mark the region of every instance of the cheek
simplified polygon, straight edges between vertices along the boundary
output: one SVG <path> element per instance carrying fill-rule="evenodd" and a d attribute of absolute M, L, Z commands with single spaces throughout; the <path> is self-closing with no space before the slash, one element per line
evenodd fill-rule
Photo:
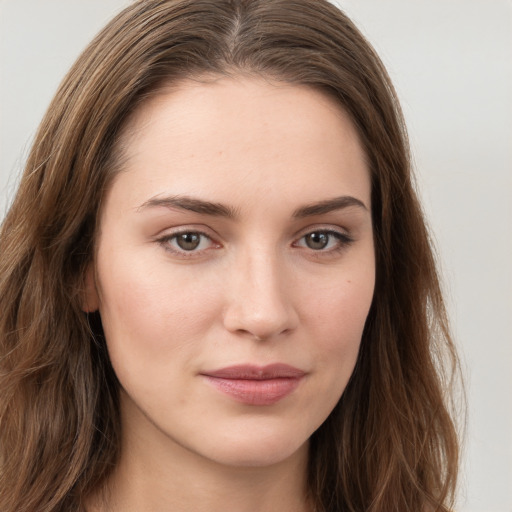
<path fill-rule="evenodd" d="M 303 317 L 309 343 L 309 349 L 314 356 L 314 370 L 311 375 L 312 385 L 302 408 L 310 419 L 312 427 L 311 433 L 325 421 L 340 399 L 353 372 L 358 356 L 363 330 L 372 300 L 374 279 L 371 264 L 363 273 L 342 279 L 332 278 L 330 284 L 320 288 L 309 287 L 309 296 L 307 312 Z"/>
<path fill-rule="evenodd" d="M 348 381 L 357 359 L 363 331 L 366 320 L 372 301 L 374 289 L 374 277 L 373 268 L 370 264 L 365 271 L 336 282 L 325 288 L 310 302 L 309 315 L 309 323 L 315 330 L 314 339 L 316 340 L 319 356 L 319 363 L 326 368 L 328 368 L 343 381 Z"/>
<path fill-rule="evenodd" d="M 117 259 L 107 266 L 99 267 L 99 280 L 101 284 L 100 309 L 104 329 L 112 361 L 123 359 L 134 365 L 143 361 L 161 364 L 166 360 L 173 360 L 180 352 L 193 350 L 216 315 L 219 308 L 212 290 L 215 284 L 204 280 L 191 279 L 188 274 L 181 272 L 173 272 L 169 264 L 146 265 L 135 258 L 130 260 Z M 173 358 L 166 358 L 169 353 Z"/>

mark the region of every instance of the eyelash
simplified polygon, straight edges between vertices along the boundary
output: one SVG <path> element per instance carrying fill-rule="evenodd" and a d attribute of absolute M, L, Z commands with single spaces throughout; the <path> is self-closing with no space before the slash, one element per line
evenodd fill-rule
<path fill-rule="evenodd" d="M 202 238 L 205 238 L 212 242 L 214 246 L 220 247 L 220 244 L 216 244 L 213 240 L 211 236 L 201 231 L 197 230 L 192 230 L 188 229 L 190 230 L 185 230 L 166 235 L 158 239 L 157 242 L 161 244 L 165 250 L 169 252 L 184 258 L 197 257 L 199 253 L 203 252 L 209 249 L 204 249 L 199 251 L 193 250 L 188 251 L 183 249 L 174 248 L 170 245 L 172 241 L 177 240 L 178 236 L 189 235 L 198 235 Z"/>
<path fill-rule="evenodd" d="M 302 247 L 311 251 L 311 253 L 318 257 L 337 254 L 343 251 L 354 242 L 354 239 L 345 233 L 330 229 L 316 229 L 303 234 L 297 241 L 292 244 L 295 247 Z M 157 241 L 165 250 L 181 257 L 186 258 L 196 257 L 200 254 L 210 249 L 211 247 L 197 251 L 195 249 L 188 251 L 184 249 L 173 248 L 170 244 L 180 236 L 187 235 L 199 235 L 199 237 L 208 239 L 212 243 L 214 247 L 220 247 L 220 244 L 216 243 L 208 234 L 198 230 L 184 230 L 160 237 Z M 314 249 L 297 243 L 314 234 L 321 235 L 326 235 L 329 237 L 334 237 L 337 241 L 336 247 L 327 250 L 319 249 Z M 327 245 L 331 242 L 329 238 Z"/>
<path fill-rule="evenodd" d="M 301 236 L 293 245 L 297 246 L 298 242 L 303 240 L 307 237 L 315 234 L 318 235 L 327 235 L 329 238 L 327 244 L 327 246 L 330 242 L 330 237 L 335 238 L 337 242 L 335 247 L 326 250 L 320 249 L 313 249 L 309 247 L 305 247 L 306 249 L 310 249 L 314 255 L 319 256 L 324 256 L 333 254 L 337 254 L 342 251 L 346 249 L 349 245 L 353 243 L 354 239 L 345 233 L 330 229 L 317 229 L 308 232 Z"/>

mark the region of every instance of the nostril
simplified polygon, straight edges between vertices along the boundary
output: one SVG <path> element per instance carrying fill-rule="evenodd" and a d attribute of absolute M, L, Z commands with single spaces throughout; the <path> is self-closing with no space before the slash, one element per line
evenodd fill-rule
<path fill-rule="evenodd" d="M 223 323 L 227 330 L 240 336 L 247 337 L 256 341 L 261 341 L 288 333 L 296 327 L 298 320 L 295 301 L 286 286 L 286 278 L 281 268 L 277 269 L 277 263 L 269 257 L 265 258 L 254 256 L 241 262 L 237 272 L 232 273 L 225 300 L 225 308 L 223 312 Z"/>
<path fill-rule="evenodd" d="M 233 324 L 229 322 L 225 322 L 225 326 L 229 331 L 233 332 L 239 336 L 259 342 L 264 342 L 270 339 L 285 336 L 293 331 L 295 327 L 291 316 L 289 316 L 278 323 L 260 323 L 249 325 L 245 322 L 246 326 L 238 328 L 230 328 Z M 240 322 L 241 318 L 237 318 L 238 322 Z"/>

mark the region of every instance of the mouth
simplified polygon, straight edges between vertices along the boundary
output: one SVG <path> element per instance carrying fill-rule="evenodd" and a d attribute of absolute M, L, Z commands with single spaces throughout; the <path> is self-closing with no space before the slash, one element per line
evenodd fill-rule
<path fill-rule="evenodd" d="M 289 365 L 279 363 L 266 366 L 242 365 L 232 366 L 212 371 L 208 371 L 200 374 L 217 390 L 229 396 L 236 401 L 249 405 L 261 406 L 275 404 L 289 395 L 297 388 L 306 373 L 301 370 Z"/>

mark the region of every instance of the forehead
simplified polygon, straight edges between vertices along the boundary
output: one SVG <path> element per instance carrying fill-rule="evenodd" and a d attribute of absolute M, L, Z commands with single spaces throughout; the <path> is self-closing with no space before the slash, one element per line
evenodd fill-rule
<path fill-rule="evenodd" d="M 242 202 L 247 201 L 243 194 L 249 192 L 250 198 L 265 197 L 271 193 L 301 198 L 306 202 L 318 200 L 318 195 L 355 194 L 369 205 L 369 175 L 363 150 L 356 130 L 348 115 L 334 99 L 310 87 L 272 82 L 259 78 L 237 77 L 207 81 L 185 81 L 176 86 L 162 89 L 137 109 L 125 128 L 122 140 L 124 166 L 116 181 L 124 182 L 124 192 L 131 196 L 131 202 L 143 201 L 155 195 L 168 192 L 204 196 L 215 201 L 235 200 L 238 193 Z"/>

